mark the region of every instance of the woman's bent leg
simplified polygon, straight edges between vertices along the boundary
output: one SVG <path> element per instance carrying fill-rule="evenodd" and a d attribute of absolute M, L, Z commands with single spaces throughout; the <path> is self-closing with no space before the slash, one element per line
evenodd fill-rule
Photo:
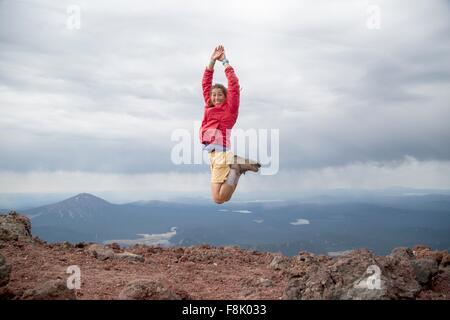
<path fill-rule="evenodd" d="M 232 195 L 236 188 L 236 185 L 232 185 L 224 183 L 211 183 L 211 188 L 213 200 L 218 204 L 221 204 L 230 200 Z"/>

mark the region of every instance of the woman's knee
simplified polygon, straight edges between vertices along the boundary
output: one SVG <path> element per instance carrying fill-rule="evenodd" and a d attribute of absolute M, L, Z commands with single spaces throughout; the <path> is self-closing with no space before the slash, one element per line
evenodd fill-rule
<path fill-rule="evenodd" d="M 227 193 L 229 194 L 219 195 L 213 195 L 213 199 L 215 203 L 220 204 L 230 201 L 231 197 L 232 197 L 232 193 Z"/>
<path fill-rule="evenodd" d="M 235 189 L 227 190 L 227 186 L 223 186 L 222 184 L 220 185 L 213 185 L 212 190 L 212 197 L 215 203 L 220 204 L 221 204 L 230 200 L 234 190 Z"/>
<path fill-rule="evenodd" d="M 213 199 L 216 204 L 224 204 L 222 203 L 226 202 L 230 200 L 226 198 L 228 197 L 223 197 L 217 194 L 218 195 L 213 195 Z"/>
<path fill-rule="evenodd" d="M 217 204 L 223 204 L 225 202 L 227 202 L 221 199 L 218 199 L 214 198 L 214 202 Z"/>
<path fill-rule="evenodd" d="M 213 197 L 214 202 L 217 204 L 221 204 L 229 200 L 230 199 L 226 199 L 226 198 L 221 196 L 217 194 L 214 194 Z"/>

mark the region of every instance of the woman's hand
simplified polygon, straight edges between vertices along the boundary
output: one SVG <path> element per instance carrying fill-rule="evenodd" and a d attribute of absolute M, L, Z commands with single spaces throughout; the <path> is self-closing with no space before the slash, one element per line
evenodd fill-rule
<path fill-rule="evenodd" d="M 219 58 L 217 59 L 220 61 L 224 60 L 225 58 L 226 60 L 225 51 L 223 51 L 223 52 Z"/>
<path fill-rule="evenodd" d="M 217 60 L 221 60 L 225 57 L 224 48 L 222 45 L 219 45 L 219 46 L 215 48 L 212 54 L 211 59 L 212 60 L 216 61 Z"/>

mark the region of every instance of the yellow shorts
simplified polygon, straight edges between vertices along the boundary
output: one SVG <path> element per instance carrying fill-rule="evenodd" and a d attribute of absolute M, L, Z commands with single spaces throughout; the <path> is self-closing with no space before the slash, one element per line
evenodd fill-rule
<path fill-rule="evenodd" d="M 230 171 L 230 165 L 233 161 L 234 154 L 230 151 L 213 151 L 208 154 L 210 162 L 211 174 L 211 183 L 223 183 L 227 178 Z"/>

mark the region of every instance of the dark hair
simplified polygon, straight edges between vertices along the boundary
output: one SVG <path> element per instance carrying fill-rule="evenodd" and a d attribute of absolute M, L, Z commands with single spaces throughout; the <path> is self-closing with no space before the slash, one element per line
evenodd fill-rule
<path fill-rule="evenodd" d="M 211 87 L 210 94 L 211 95 L 213 89 L 221 89 L 226 99 L 227 93 L 227 89 L 224 85 L 220 84 L 215 84 Z M 212 103 L 210 99 L 209 104 L 209 106 L 212 106 Z"/>

